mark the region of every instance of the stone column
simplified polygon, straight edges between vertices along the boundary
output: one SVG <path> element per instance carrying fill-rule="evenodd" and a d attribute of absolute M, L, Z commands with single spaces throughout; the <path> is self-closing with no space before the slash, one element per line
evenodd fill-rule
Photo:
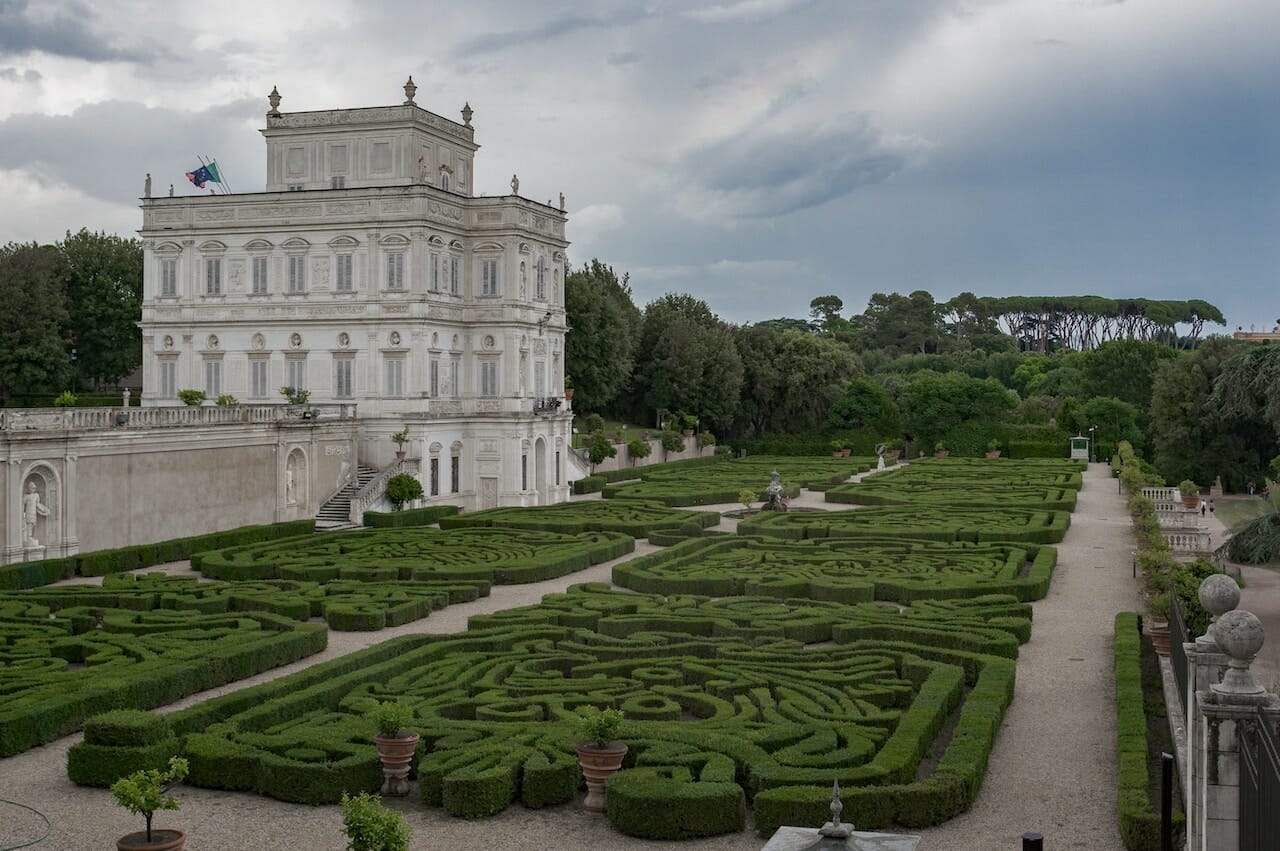
<path fill-rule="evenodd" d="M 1205 634 L 1182 645 L 1187 661 L 1186 693 L 1182 697 L 1186 714 L 1187 762 L 1184 767 L 1184 790 L 1188 837 L 1196 835 L 1203 829 L 1196 791 L 1202 779 L 1199 774 L 1200 762 L 1194 757 L 1204 746 L 1203 719 L 1196 696 L 1199 691 L 1207 690 L 1221 681 L 1229 660 L 1218 646 L 1212 635 L 1217 619 L 1236 608 L 1240 598 L 1239 585 L 1227 574 L 1217 574 L 1203 580 L 1198 593 L 1201 604 L 1212 617 Z"/>
<path fill-rule="evenodd" d="M 78 528 L 77 497 L 76 493 L 78 456 L 69 454 L 64 457 L 64 465 L 62 489 L 63 529 L 63 536 L 58 552 L 60 556 L 72 555 L 78 552 Z"/>
<path fill-rule="evenodd" d="M 7 564 L 21 562 L 24 558 L 24 542 L 22 538 L 21 473 L 21 461 L 17 459 L 9 459 L 9 463 L 5 465 L 6 480 L 5 484 L 6 504 L 4 553 L 2 563 Z"/>
<path fill-rule="evenodd" d="M 1194 831 L 1189 824 L 1188 846 L 1191 851 L 1210 851 L 1238 847 L 1240 823 L 1241 775 L 1239 742 L 1242 734 L 1261 717 L 1267 724 L 1280 720 L 1280 698 L 1266 691 L 1254 681 L 1248 667 L 1262 645 L 1264 636 L 1261 623 L 1252 613 L 1237 610 L 1226 613 L 1215 621 L 1212 632 L 1219 647 L 1228 658 L 1228 667 L 1222 681 L 1196 693 L 1195 698 L 1200 719 L 1197 748 L 1191 754 L 1196 782 L 1192 788 L 1193 804 L 1197 812 Z"/>

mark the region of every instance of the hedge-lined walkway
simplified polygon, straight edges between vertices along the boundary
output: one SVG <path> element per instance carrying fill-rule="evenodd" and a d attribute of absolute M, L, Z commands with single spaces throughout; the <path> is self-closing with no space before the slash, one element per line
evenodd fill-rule
<path fill-rule="evenodd" d="M 1102 464 L 1088 473 L 1048 598 L 1036 604 L 1032 640 L 1021 649 L 1016 695 L 995 748 L 983 790 L 972 812 L 924 833 L 927 847 L 982 851 L 1017 848 L 1023 830 L 1040 830 L 1054 849 L 1119 849 L 1116 825 L 1114 709 L 1110 638 L 1114 611 L 1138 606 L 1136 587 L 1129 575 L 1129 519 Z M 477 823 L 455 819 L 412 798 L 393 804 L 404 810 L 415 831 L 414 849 L 462 848 L 477 844 L 492 848 L 553 848 L 568 851 L 613 848 L 755 851 L 765 843 L 751 831 L 681 843 L 644 842 L 619 835 L 605 818 L 570 806 L 532 812 L 517 806 Z M 189 832 L 188 851 L 236 848 L 289 849 L 297 847 L 334 848 L 342 845 L 338 807 L 302 807 L 252 795 L 180 787 L 181 812 L 158 814 L 157 827 L 178 826 Z M 66 751 L 79 735 L 0 761 L 0 798 L 32 804 L 52 818 L 55 833 L 38 848 L 92 849 L 107 846 L 118 836 L 138 828 L 138 820 L 114 806 L 107 791 L 75 786 L 66 777 Z M 470 614 L 525 605 L 580 581 L 608 581 L 613 562 L 541 583 L 495 587 L 490 597 L 446 608 L 421 621 L 375 633 L 331 633 L 328 650 L 294 665 L 188 698 L 171 710 L 286 674 L 402 634 L 459 632 Z M 804 494 L 794 503 L 825 509 L 821 494 Z M 652 550 L 640 542 L 633 557 Z M 737 524 L 726 521 L 716 528 L 727 531 Z"/>
<path fill-rule="evenodd" d="M 922 831 L 925 846 L 963 851 L 1017 850 L 1024 831 L 1042 832 L 1046 847 L 1061 851 L 1108 851 L 1122 848 L 1115 798 L 1117 777 L 1113 636 L 1115 612 L 1141 609 L 1141 600 L 1131 566 L 1133 539 L 1125 503 L 1105 464 L 1092 464 L 1087 472 L 1069 532 L 1058 548 L 1060 556 L 1048 596 L 1035 604 L 1031 640 L 1020 648 L 1015 697 L 1007 713 L 989 763 L 984 785 L 971 811 L 943 825 Z"/>

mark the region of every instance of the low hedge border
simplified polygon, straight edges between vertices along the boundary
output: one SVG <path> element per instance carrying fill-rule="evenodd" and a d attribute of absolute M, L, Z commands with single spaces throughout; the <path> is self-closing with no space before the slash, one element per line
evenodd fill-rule
<path fill-rule="evenodd" d="M 443 518 L 458 514 L 460 510 L 458 506 L 450 505 L 437 505 L 388 513 L 369 511 L 364 512 L 362 520 L 364 526 L 374 528 L 398 528 L 410 526 L 428 526 L 438 522 Z"/>
<path fill-rule="evenodd" d="M 1147 726 L 1142 685 L 1140 616 L 1135 612 L 1119 612 L 1115 619 L 1115 665 L 1117 712 L 1117 747 L 1118 769 L 1117 801 L 1121 836 L 1127 851 L 1158 851 L 1161 847 L 1161 815 L 1148 795 L 1152 780 L 1149 773 Z M 1180 834 L 1185 828 L 1185 814 L 1174 812 L 1174 834 Z M 1175 836 L 1175 847 L 1181 847 L 1181 840 Z"/>

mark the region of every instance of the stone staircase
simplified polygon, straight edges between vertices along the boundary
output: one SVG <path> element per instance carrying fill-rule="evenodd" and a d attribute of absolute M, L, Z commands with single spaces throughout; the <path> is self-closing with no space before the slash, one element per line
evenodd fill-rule
<path fill-rule="evenodd" d="M 349 483 L 326 502 L 319 510 L 316 517 L 316 531 L 325 531 L 358 528 L 350 519 L 351 500 L 354 494 L 378 474 L 376 469 L 363 465 L 358 465 L 356 475 Z"/>

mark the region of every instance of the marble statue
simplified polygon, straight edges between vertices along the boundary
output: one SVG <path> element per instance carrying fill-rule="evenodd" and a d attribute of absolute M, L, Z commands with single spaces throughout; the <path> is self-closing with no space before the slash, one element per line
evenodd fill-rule
<path fill-rule="evenodd" d="M 513 195 L 519 195 L 519 187 L 520 183 L 517 175 L 513 174 L 511 181 L 511 189 Z"/>
<path fill-rule="evenodd" d="M 174 197 L 174 184 L 171 183 L 169 187 L 168 196 L 170 197 Z"/>
<path fill-rule="evenodd" d="M 565 211 L 565 196 L 562 191 L 559 195 L 559 211 Z"/>
<path fill-rule="evenodd" d="M 152 178 L 150 173 L 146 173 L 144 185 L 144 197 L 149 198 L 151 197 L 152 189 Z"/>
<path fill-rule="evenodd" d="M 285 475 L 285 480 L 286 500 L 287 504 L 296 504 L 295 486 L 295 477 L 292 469 L 287 469 Z"/>
<path fill-rule="evenodd" d="M 42 503 L 36 482 L 29 482 L 27 492 L 23 497 L 23 528 L 24 546 L 29 547 L 36 547 L 41 546 L 35 536 L 35 530 L 38 516 L 48 516 L 50 512 L 48 507 Z"/>

